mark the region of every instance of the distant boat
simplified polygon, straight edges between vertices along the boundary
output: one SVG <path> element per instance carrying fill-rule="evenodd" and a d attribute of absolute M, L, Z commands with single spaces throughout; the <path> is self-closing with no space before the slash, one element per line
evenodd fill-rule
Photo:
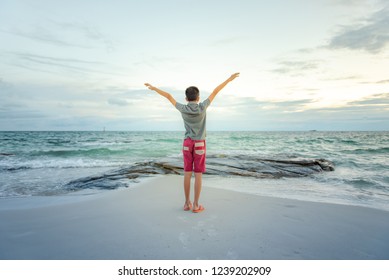
<path fill-rule="evenodd" d="M 317 132 L 317 130 L 309 130 L 309 132 Z"/>

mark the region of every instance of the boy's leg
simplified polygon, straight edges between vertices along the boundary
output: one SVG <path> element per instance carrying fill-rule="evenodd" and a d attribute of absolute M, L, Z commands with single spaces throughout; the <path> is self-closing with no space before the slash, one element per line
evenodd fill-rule
<path fill-rule="evenodd" d="M 203 206 L 199 204 L 199 200 L 202 188 L 202 175 L 205 171 L 206 149 L 206 145 L 205 140 L 197 140 L 194 146 L 194 166 L 195 180 L 194 195 L 194 199 L 193 212 L 197 213 L 203 211 L 204 207 Z"/>
<path fill-rule="evenodd" d="M 192 206 L 191 204 L 190 197 L 190 189 L 191 183 L 192 171 L 188 172 L 190 171 L 184 173 L 184 184 L 185 202 L 184 209 L 186 210 L 190 210 Z"/>
<path fill-rule="evenodd" d="M 191 181 L 193 166 L 193 154 L 192 156 L 194 142 L 189 138 L 188 138 L 184 140 L 183 147 L 184 169 L 184 189 L 185 199 L 184 210 L 187 211 L 192 209 L 192 205 L 190 201 L 190 191 Z"/>
<path fill-rule="evenodd" d="M 193 210 L 198 210 L 199 206 L 199 200 L 201 192 L 202 186 L 202 173 L 195 173 L 195 178 L 194 195 L 194 201 Z"/>

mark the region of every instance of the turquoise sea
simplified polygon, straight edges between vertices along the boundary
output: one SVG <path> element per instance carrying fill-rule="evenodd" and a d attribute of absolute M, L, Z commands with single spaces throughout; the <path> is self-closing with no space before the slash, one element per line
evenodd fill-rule
<path fill-rule="evenodd" d="M 251 155 L 275 159 L 309 159 L 322 158 L 332 161 L 335 166 L 335 171 L 321 173 L 301 178 L 262 179 L 227 177 L 229 184 L 217 184 L 218 179 L 213 176 L 205 177 L 204 186 L 224 187 L 248 193 L 305 200 L 356 205 L 389 210 L 389 132 L 324 132 L 318 131 L 296 132 L 207 132 L 207 154 L 219 156 L 227 161 L 231 158 Z M 139 162 L 180 156 L 183 136 L 183 132 L 104 132 L 0 132 L 0 198 L 31 196 L 49 196 L 68 195 L 70 191 L 63 187 L 70 181 L 84 177 L 98 174 Z M 83 195 L 87 189 L 78 193 Z"/>

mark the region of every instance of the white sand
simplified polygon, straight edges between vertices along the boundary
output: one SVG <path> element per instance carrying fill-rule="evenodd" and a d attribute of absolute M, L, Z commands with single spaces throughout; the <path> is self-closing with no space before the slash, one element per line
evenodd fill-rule
<path fill-rule="evenodd" d="M 360 207 L 298 201 L 294 200 L 264 197 L 208 187 L 205 179 L 201 201 L 206 209 L 203 213 L 196 214 L 182 211 L 183 201 L 182 176 L 165 176 L 151 179 L 134 188 L 107 192 L 81 199 L 76 197 L 58 198 L 39 198 L 5 199 L 0 200 L 0 259 L 389 259 L 389 212 Z M 41 203 L 52 200 L 47 206 L 36 206 L 37 201 Z"/>

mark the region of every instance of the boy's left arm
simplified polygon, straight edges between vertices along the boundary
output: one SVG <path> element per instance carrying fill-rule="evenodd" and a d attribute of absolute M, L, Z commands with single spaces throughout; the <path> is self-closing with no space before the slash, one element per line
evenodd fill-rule
<path fill-rule="evenodd" d="M 216 96 L 228 83 L 232 81 L 236 78 L 239 77 L 240 73 L 236 73 L 234 74 L 233 74 L 225 81 L 214 89 L 214 90 L 208 98 L 212 103 L 213 100 Z"/>
<path fill-rule="evenodd" d="M 170 101 L 173 106 L 176 106 L 176 101 L 171 94 L 157 88 L 148 83 L 145 83 L 145 86 L 161 95 L 162 96 L 166 98 Z"/>

